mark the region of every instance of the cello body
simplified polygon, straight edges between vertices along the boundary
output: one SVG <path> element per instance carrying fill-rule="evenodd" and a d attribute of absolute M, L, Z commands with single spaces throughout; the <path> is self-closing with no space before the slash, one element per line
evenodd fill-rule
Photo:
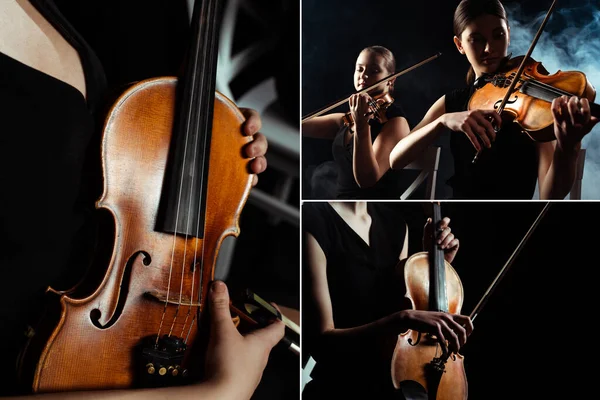
<path fill-rule="evenodd" d="M 90 295 L 80 298 L 48 289 L 59 301 L 54 322 L 32 337 L 21 363 L 21 375 L 36 393 L 80 390 L 125 388 L 174 384 L 187 377 L 199 377 L 203 363 L 201 358 L 203 337 L 199 335 L 208 287 L 212 279 L 220 245 L 226 236 L 239 234 L 239 217 L 251 188 L 252 176 L 247 169 L 248 160 L 242 156 L 242 147 L 252 139 L 242 135 L 241 127 L 244 117 L 233 103 L 217 92 L 214 103 L 213 128 L 210 149 L 204 228 L 203 237 L 162 231 L 157 226 L 176 114 L 177 78 L 166 77 L 146 80 L 136 84 L 123 93 L 111 109 L 105 121 L 101 154 L 104 183 L 103 193 L 95 207 L 110 212 L 114 221 L 114 240 L 111 257 L 105 273 L 98 282 L 85 284 L 97 287 Z M 147 383 L 147 377 L 158 378 L 159 383 Z"/>

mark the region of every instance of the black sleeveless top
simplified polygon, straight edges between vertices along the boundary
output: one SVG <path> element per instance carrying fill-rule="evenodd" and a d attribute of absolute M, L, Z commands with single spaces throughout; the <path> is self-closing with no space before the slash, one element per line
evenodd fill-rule
<path fill-rule="evenodd" d="M 335 327 L 339 329 L 355 327 L 377 320 L 396 310 L 403 293 L 398 293 L 392 275 L 402 250 L 406 233 L 406 222 L 392 204 L 373 202 L 367 203 L 368 212 L 372 219 L 370 233 L 370 246 L 354 231 L 327 202 L 302 203 L 303 230 L 314 237 L 323 251 L 327 260 L 326 271 Z M 327 360 L 318 360 L 311 376 L 313 380 L 310 390 L 323 394 L 332 391 L 338 396 L 347 389 L 351 395 L 382 393 L 389 391 L 389 368 L 386 376 L 385 366 L 360 359 L 360 349 L 348 349 L 348 356 L 352 361 L 346 359 L 343 354 L 333 355 L 336 360 L 335 365 L 331 365 Z M 303 308 L 303 326 L 313 326 L 317 322 L 309 319 L 317 314 L 311 309 L 309 279 L 304 278 Z M 310 353 L 316 337 L 312 337 L 309 329 L 303 329 L 303 351 Z M 305 398 L 321 398 L 309 396 Z"/>
<path fill-rule="evenodd" d="M 14 383 L 14 358 L 23 338 L 24 327 L 30 322 L 30 314 L 40 307 L 38 302 L 47 286 L 63 288 L 60 283 L 67 275 L 71 284 L 74 278 L 73 273 L 82 273 L 86 266 L 74 260 L 75 254 L 82 256 L 81 261 L 89 254 L 79 245 L 92 245 L 89 240 L 75 243 L 75 239 L 92 238 L 86 232 L 92 232 L 90 225 L 94 199 L 87 198 L 99 185 L 97 170 L 86 167 L 90 161 L 87 153 L 99 156 L 99 148 L 88 150 L 93 137 L 98 134 L 94 112 L 101 104 L 106 85 L 102 67 L 91 49 L 63 17 L 53 3 L 47 0 L 29 0 L 39 11 L 78 52 L 85 74 L 87 101 L 78 90 L 64 82 L 0 53 L 0 108 L 3 112 L 0 140 L 0 172 L 3 194 L 0 198 L 0 269 L 3 276 L 3 300 L 0 306 L 0 371 L 3 383 L 0 387 L 0 394 L 13 393 L 14 389 L 6 385 Z"/>
<path fill-rule="evenodd" d="M 453 188 L 453 199 L 518 199 L 531 200 L 534 194 L 537 180 L 537 157 L 535 143 L 526 134 L 522 133 L 517 123 L 505 123 L 497 134 L 495 141 L 490 149 L 484 148 L 476 164 L 471 163 L 477 151 L 463 132 L 455 132 L 451 135 L 450 144 L 454 162 L 454 174 L 447 183 Z M 468 101 L 475 88 L 471 86 L 453 91 L 445 95 L 445 107 L 447 113 L 466 111 L 468 107 Z"/>
<path fill-rule="evenodd" d="M 390 169 L 384 174 L 376 184 L 368 188 L 360 188 L 356 182 L 353 172 L 353 162 L 354 140 L 349 140 L 348 144 L 343 143 L 348 128 L 343 126 L 337 134 L 332 145 L 333 158 L 338 168 L 337 179 L 337 198 L 342 199 L 399 199 L 402 193 L 402 189 L 404 184 L 401 180 L 401 171 L 397 171 Z M 388 119 L 396 117 L 406 117 L 400 105 L 396 103 L 392 103 L 385 112 Z M 369 123 L 371 130 L 371 138 L 373 144 L 384 126 L 375 119 L 371 119 Z"/>

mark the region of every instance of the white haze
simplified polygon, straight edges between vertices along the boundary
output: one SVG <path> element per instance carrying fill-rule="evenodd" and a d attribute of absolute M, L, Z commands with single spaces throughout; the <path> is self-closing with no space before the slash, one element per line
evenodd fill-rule
<path fill-rule="evenodd" d="M 589 2 L 586 7 L 584 2 L 575 8 L 560 8 L 559 4 L 554 10 L 531 55 L 536 61 L 541 61 L 550 74 L 560 71 L 580 71 L 584 73 L 589 81 L 596 89 L 600 91 L 600 10 L 598 6 L 592 6 Z M 586 157 L 582 185 L 582 199 L 595 200 L 600 200 L 600 123 L 582 140 L 582 147 L 586 149 Z M 511 42 L 509 50 L 515 56 L 526 54 L 546 14 L 545 12 L 528 21 L 520 21 L 519 17 L 523 15 L 519 9 L 519 5 L 511 4 L 506 6 L 511 32 Z M 568 25 L 557 29 L 556 23 L 561 20 L 567 21 Z M 548 33 L 550 27 L 552 32 Z M 599 102 L 597 97 L 595 103 Z"/>

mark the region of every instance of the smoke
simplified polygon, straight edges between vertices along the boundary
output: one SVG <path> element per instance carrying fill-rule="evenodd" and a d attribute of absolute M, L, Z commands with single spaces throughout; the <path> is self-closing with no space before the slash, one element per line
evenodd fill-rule
<path fill-rule="evenodd" d="M 308 187 L 307 186 L 306 194 L 302 194 L 304 198 L 317 199 L 336 199 L 336 190 L 338 170 L 337 164 L 333 161 L 327 161 L 315 166 L 310 166 L 304 172 Z"/>
<path fill-rule="evenodd" d="M 598 5 L 594 5 L 590 2 L 580 2 L 576 7 L 564 8 L 559 4 L 554 10 L 531 55 L 536 61 L 540 61 L 549 73 L 553 74 L 559 70 L 564 71 L 580 71 L 584 73 L 589 81 L 596 89 L 600 91 L 600 10 Z M 545 17 L 546 11 L 526 20 L 519 4 L 511 3 L 506 5 L 506 9 L 511 29 L 511 42 L 509 50 L 515 56 L 526 54 Z M 600 123 L 582 140 L 582 147 L 586 149 L 581 198 L 586 199 L 600 199 L 600 185 L 598 181 L 600 174 Z M 594 102 L 598 103 L 598 96 Z"/>

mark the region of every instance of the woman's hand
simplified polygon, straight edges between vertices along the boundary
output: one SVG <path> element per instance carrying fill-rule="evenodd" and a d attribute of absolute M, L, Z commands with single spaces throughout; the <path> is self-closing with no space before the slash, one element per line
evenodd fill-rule
<path fill-rule="evenodd" d="M 400 311 L 395 314 L 398 319 L 398 325 L 403 329 L 409 329 L 421 332 L 435 335 L 441 343 L 448 343 L 448 347 L 451 352 L 457 353 L 466 342 L 468 336 L 473 332 L 473 325 L 471 319 L 467 316 L 457 314 L 409 309 Z"/>
<path fill-rule="evenodd" d="M 207 379 L 206 383 L 215 387 L 220 396 L 215 398 L 237 400 L 250 399 L 259 383 L 267 363 L 270 350 L 284 337 L 284 324 L 278 320 L 264 328 L 258 329 L 244 336 L 239 333 L 231 318 L 228 289 L 222 281 L 215 281 L 211 287 L 209 301 L 211 329 L 206 362 Z"/>
<path fill-rule="evenodd" d="M 370 113 L 369 102 L 371 97 L 366 94 L 353 94 L 349 99 L 350 112 L 351 112 L 354 122 L 354 132 L 364 132 L 362 128 L 366 126 L 368 122 L 374 115 Z"/>
<path fill-rule="evenodd" d="M 459 240 L 451 233 L 451 229 L 449 226 L 450 220 L 448 217 L 444 217 L 439 223 L 436 232 L 436 243 L 439 248 L 444 251 L 444 257 L 447 262 L 451 263 L 455 257 L 459 248 Z M 424 229 L 423 244 L 425 251 L 431 250 L 432 236 L 432 230 L 433 230 L 431 218 L 428 218 Z"/>
<path fill-rule="evenodd" d="M 496 138 L 496 134 L 494 127 L 490 121 L 493 120 L 498 128 L 501 128 L 502 120 L 499 114 L 493 110 L 472 110 L 461 112 L 444 114 L 441 120 L 442 124 L 453 131 L 465 133 L 472 144 L 477 151 L 481 151 L 482 147 L 480 141 L 489 149 L 492 143 Z"/>
<path fill-rule="evenodd" d="M 553 100 L 551 108 L 554 119 L 554 131 L 557 141 L 557 149 L 571 153 L 578 150 L 581 141 L 593 128 L 598 123 L 599 119 L 591 115 L 589 101 L 585 98 L 561 96 Z"/>
<path fill-rule="evenodd" d="M 244 135 L 253 136 L 253 141 L 244 146 L 243 152 L 245 157 L 252 159 L 249 164 L 249 171 L 253 174 L 255 174 L 252 185 L 255 186 L 259 180 L 257 175 L 265 171 L 267 167 L 267 162 L 265 156 L 268 146 L 267 138 L 262 134 L 258 132 L 262 126 L 262 122 L 260 116 L 256 110 L 245 108 L 240 108 L 242 114 L 246 117 L 246 121 L 242 124 L 242 131 Z"/>

